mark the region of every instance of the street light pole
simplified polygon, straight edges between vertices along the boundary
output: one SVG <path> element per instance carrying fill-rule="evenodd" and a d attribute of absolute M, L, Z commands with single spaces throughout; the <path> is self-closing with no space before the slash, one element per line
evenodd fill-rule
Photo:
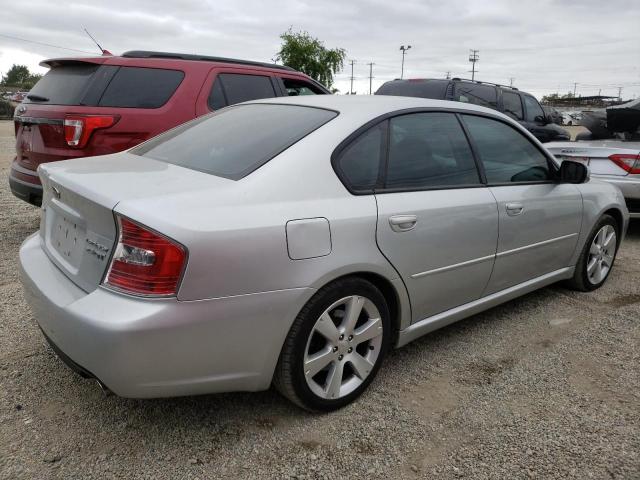
<path fill-rule="evenodd" d="M 401 75 L 401 79 L 403 78 L 404 66 L 404 61 L 406 52 L 411 48 L 411 45 L 406 46 L 406 48 L 403 44 L 400 48 L 400 49 L 402 52 L 402 58 Z"/>

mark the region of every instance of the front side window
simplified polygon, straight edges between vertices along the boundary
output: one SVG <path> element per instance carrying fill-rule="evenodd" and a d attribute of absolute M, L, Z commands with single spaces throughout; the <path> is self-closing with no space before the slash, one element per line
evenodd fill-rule
<path fill-rule="evenodd" d="M 310 83 L 303 80 L 287 78 L 283 77 L 282 79 L 286 91 L 288 96 L 299 96 L 310 95 L 325 94 L 322 90 L 316 86 Z"/>
<path fill-rule="evenodd" d="M 384 122 L 371 128 L 348 145 L 341 153 L 337 162 L 337 166 L 343 178 L 353 190 L 362 191 L 373 189 L 377 183 L 382 152 L 382 144 L 386 130 Z"/>
<path fill-rule="evenodd" d="M 523 109 L 521 100 L 520 95 L 512 92 L 503 91 L 503 96 L 504 112 L 511 117 L 516 120 L 523 120 Z"/>
<path fill-rule="evenodd" d="M 480 157 L 489 184 L 504 184 L 511 183 L 549 181 L 552 177 L 547 158 L 530 140 L 514 128 L 502 122 L 484 117 L 468 115 L 462 115 Z"/>
<path fill-rule="evenodd" d="M 456 186 L 478 185 L 480 180 L 472 152 L 462 129 L 455 115 L 451 113 L 418 113 L 399 116 L 390 120 L 389 153 L 385 187 L 390 188 L 417 189 Z"/>
<path fill-rule="evenodd" d="M 528 95 L 524 95 L 524 100 L 526 108 L 526 116 L 528 122 L 536 122 L 536 117 L 540 117 L 544 118 L 544 113 L 541 107 L 536 99 Z"/>
<path fill-rule="evenodd" d="M 465 103 L 469 103 L 493 109 L 497 109 L 497 97 L 496 88 L 492 86 L 473 83 L 461 82 L 456 82 L 455 87 L 454 100 Z"/>
<path fill-rule="evenodd" d="M 288 105 L 264 104 L 247 104 L 225 109 L 220 112 L 201 117 L 173 129 L 131 149 L 131 153 L 202 172 L 234 180 L 243 178 L 336 116 L 336 112 L 319 108 Z"/>
<path fill-rule="evenodd" d="M 216 78 L 209 96 L 208 103 L 211 109 L 216 110 L 227 106 L 251 100 L 267 98 L 271 98 L 276 96 L 270 76 L 240 74 L 220 73 Z"/>

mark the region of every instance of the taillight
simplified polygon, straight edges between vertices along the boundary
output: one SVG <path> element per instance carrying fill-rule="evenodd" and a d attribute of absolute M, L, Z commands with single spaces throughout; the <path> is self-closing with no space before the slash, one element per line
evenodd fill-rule
<path fill-rule="evenodd" d="M 119 235 L 118 242 L 105 279 L 105 285 L 129 293 L 150 296 L 176 295 L 187 257 L 185 247 L 166 237 L 148 229 L 130 220 L 117 215 Z"/>
<path fill-rule="evenodd" d="M 611 154 L 608 158 L 621 168 L 626 171 L 630 174 L 640 174 L 640 155 L 628 154 Z"/>
<path fill-rule="evenodd" d="M 111 127 L 117 121 L 118 117 L 114 116 L 80 115 L 70 115 L 64 118 L 64 129 L 65 139 L 68 146 L 76 148 L 81 148 L 85 146 L 94 130 Z"/>

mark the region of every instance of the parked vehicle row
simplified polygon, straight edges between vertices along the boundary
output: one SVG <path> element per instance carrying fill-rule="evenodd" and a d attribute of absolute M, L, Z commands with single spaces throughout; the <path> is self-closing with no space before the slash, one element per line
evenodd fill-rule
<path fill-rule="evenodd" d="M 535 97 L 516 88 L 485 82 L 455 78 L 453 79 L 412 79 L 404 80 L 398 79 L 384 83 L 376 92 L 376 95 L 396 95 L 454 101 L 473 104 L 497 110 L 516 120 L 542 142 L 570 140 L 569 133 L 554 123 L 551 117 L 545 114 L 544 110 Z"/>
<path fill-rule="evenodd" d="M 326 88 L 309 77 L 288 67 L 234 59 L 147 51 L 131 51 L 118 56 L 51 59 L 40 64 L 51 69 L 26 96 L 15 112 L 16 144 L 17 156 L 10 169 L 10 188 L 16 196 L 37 206 L 41 203 L 42 189 L 36 170 L 40 164 L 53 161 L 114 153 L 130 148 L 154 136 L 189 120 L 232 104 L 260 98 L 322 94 L 330 93 Z"/>
<path fill-rule="evenodd" d="M 355 400 L 373 380 L 389 347 L 401 346 L 433 330 L 561 279 L 580 291 L 594 290 L 606 282 L 628 224 L 628 213 L 620 190 L 606 183 L 590 181 L 587 168 L 582 163 L 557 161 L 521 124 L 494 110 L 464 103 L 388 96 L 357 97 L 310 96 L 296 99 L 266 99 L 229 107 L 188 122 L 125 152 L 98 157 L 40 164 L 43 196 L 41 228 L 20 249 L 22 276 L 30 305 L 46 338 L 71 367 L 125 397 L 154 397 L 269 388 L 272 383 L 293 402 L 311 410 L 332 410 Z"/>

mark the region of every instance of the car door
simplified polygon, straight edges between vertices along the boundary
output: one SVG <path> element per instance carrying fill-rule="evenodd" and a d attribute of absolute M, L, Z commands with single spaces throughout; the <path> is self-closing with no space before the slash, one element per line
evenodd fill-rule
<path fill-rule="evenodd" d="M 489 190 L 482 184 L 472 151 L 456 114 L 448 112 L 421 112 L 396 116 L 388 120 L 388 152 L 383 180 L 375 194 L 378 207 L 377 241 L 381 251 L 394 266 L 405 283 L 410 296 L 413 322 L 480 298 L 487 284 L 493 266 L 498 234 L 498 218 L 496 202 Z"/>
<path fill-rule="evenodd" d="M 559 183 L 555 178 L 555 170 L 549 156 L 522 132 L 503 121 L 476 115 L 462 115 L 463 119 L 483 168 L 490 191 L 497 201 L 499 216 L 499 238 L 494 268 L 485 295 L 493 293 L 537 277 L 569 266 L 580 234 L 582 211 L 582 198 L 576 185 Z"/>

